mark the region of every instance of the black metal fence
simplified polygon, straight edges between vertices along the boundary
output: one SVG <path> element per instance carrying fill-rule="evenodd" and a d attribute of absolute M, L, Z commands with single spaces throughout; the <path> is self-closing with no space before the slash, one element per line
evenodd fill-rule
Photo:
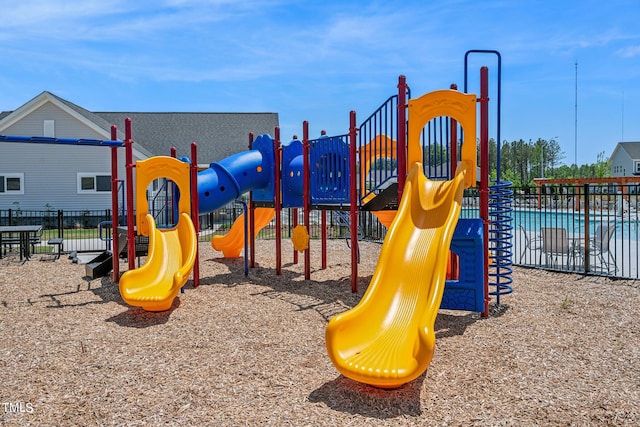
<path fill-rule="evenodd" d="M 516 265 L 533 266 L 552 270 L 601 275 L 623 278 L 639 279 L 640 262 L 638 258 L 640 235 L 639 217 L 640 197 L 638 186 L 634 184 L 624 185 L 559 185 L 555 184 L 531 188 L 514 188 L 510 215 L 512 219 L 512 262 Z M 462 216 L 478 217 L 478 201 L 473 197 L 467 196 L 464 201 Z"/>
<path fill-rule="evenodd" d="M 39 237 L 40 243 L 34 245 L 35 252 L 49 252 L 53 249 L 45 245 L 50 238 L 59 237 L 64 239 L 65 252 L 96 252 L 111 250 L 111 210 L 84 210 L 80 211 L 58 210 L 42 210 L 0 209 L 0 226 L 17 225 L 42 225 L 42 232 Z M 209 241 L 213 235 L 222 235 L 227 233 L 236 221 L 244 212 L 243 203 L 232 203 L 214 212 L 200 216 L 200 241 Z M 350 234 L 348 220 L 337 212 L 325 211 L 326 230 L 328 239 L 345 238 Z M 360 213 L 361 225 L 358 236 L 364 237 L 364 228 L 368 230 L 367 236 L 372 239 L 379 239 L 383 238 L 384 229 L 375 218 L 371 219 L 367 213 Z M 284 209 L 282 215 L 283 238 L 290 238 L 294 225 L 303 223 L 302 209 Z M 322 212 L 314 210 L 310 216 L 309 234 L 311 238 L 320 238 L 323 229 Z M 275 239 L 275 220 L 271 223 L 260 231 L 256 237 L 262 239 Z M 126 219 L 121 217 L 119 221 L 121 226 L 126 225 Z"/>
<path fill-rule="evenodd" d="M 516 265 L 533 266 L 552 270 L 605 275 L 615 277 L 639 279 L 640 266 L 639 252 L 640 246 L 640 192 L 636 185 L 617 186 L 569 185 L 554 185 L 537 188 L 514 188 L 512 204 L 512 262 Z M 110 210 L 92 211 L 30 211 L 8 209 L 0 211 L 0 225 L 43 225 L 42 242 L 54 237 L 64 237 L 65 251 L 94 252 L 111 249 Z M 200 217 L 200 241 L 209 241 L 213 235 L 226 234 L 244 210 L 242 203 L 232 203 L 214 212 Z M 381 242 L 387 231 L 370 212 L 359 212 L 359 238 Z M 338 211 L 325 211 L 327 237 L 332 238 L 345 238 L 349 235 L 348 216 Z M 478 193 L 473 190 L 467 190 L 463 202 L 462 217 L 479 217 Z M 282 213 L 283 237 L 289 238 L 296 223 L 294 209 L 285 209 Z M 311 211 L 310 238 L 320 238 L 323 229 L 321 211 Z M 275 220 L 257 234 L 258 239 L 275 239 Z M 302 210 L 298 209 L 297 224 L 302 223 Z M 41 251 L 50 251 L 43 242 Z"/>

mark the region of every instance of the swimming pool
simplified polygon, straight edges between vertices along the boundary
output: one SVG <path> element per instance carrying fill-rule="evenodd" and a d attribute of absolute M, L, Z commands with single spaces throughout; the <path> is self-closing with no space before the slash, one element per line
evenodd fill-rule
<path fill-rule="evenodd" d="M 514 230 L 519 230 L 521 224 L 525 230 L 539 232 L 541 228 L 545 227 L 550 228 L 566 228 L 569 234 L 584 234 L 586 226 L 585 216 L 582 212 L 562 210 L 548 210 L 514 209 L 511 213 L 512 223 Z M 588 218 L 589 229 L 590 233 L 594 233 L 597 227 L 603 223 L 614 223 L 616 226 L 616 231 L 619 236 L 638 240 L 640 237 L 640 231 L 638 215 L 634 212 L 619 216 L 612 213 L 591 212 Z M 462 208 L 461 217 L 466 218 L 474 218 L 479 216 L 479 210 L 476 208 Z"/>

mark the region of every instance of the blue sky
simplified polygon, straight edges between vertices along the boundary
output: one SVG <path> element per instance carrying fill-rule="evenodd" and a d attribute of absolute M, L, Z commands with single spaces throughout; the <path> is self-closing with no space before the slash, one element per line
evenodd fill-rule
<path fill-rule="evenodd" d="M 301 132 L 302 120 L 309 120 L 312 137 L 325 128 L 330 135 L 347 132 L 349 110 L 356 110 L 361 121 L 396 91 L 398 74 L 406 75 L 414 97 L 456 83 L 462 88 L 465 51 L 472 49 L 496 49 L 502 54 L 502 140 L 556 139 L 565 153 L 564 163 L 594 163 L 598 152 L 610 155 L 618 141 L 640 141 L 640 7 L 637 0 L 556 0 L 448 0 L 362 1 L 252 0 L 1 0 L 3 20 L 0 29 L 0 111 L 16 109 L 45 89 L 92 111 L 136 111 L 279 112 L 283 140 Z M 469 63 L 472 77 L 481 65 L 488 65 L 494 78 L 497 63 L 493 55 L 471 55 Z M 576 81 L 577 85 L 577 151 L 575 125 Z M 478 92 L 472 80 L 469 90 Z"/>

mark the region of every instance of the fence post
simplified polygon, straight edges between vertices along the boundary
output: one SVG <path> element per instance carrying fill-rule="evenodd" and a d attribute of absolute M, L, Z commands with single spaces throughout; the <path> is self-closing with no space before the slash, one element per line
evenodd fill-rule
<path fill-rule="evenodd" d="M 57 213 L 57 222 L 58 236 L 59 238 L 63 238 L 64 222 L 64 211 L 60 209 L 59 209 Z"/>
<path fill-rule="evenodd" d="M 590 247 L 589 243 L 590 239 L 590 227 L 589 214 L 590 210 L 589 199 L 589 184 L 585 183 L 583 186 L 584 201 L 583 206 L 584 206 L 583 213 L 585 222 L 584 243 L 585 254 L 584 255 L 584 261 L 585 273 L 588 273 L 590 270 Z"/>
<path fill-rule="evenodd" d="M 110 240 L 106 240 L 107 251 L 112 251 L 113 237 L 113 224 L 114 226 L 112 219 L 111 209 L 105 209 L 105 221 L 107 221 L 111 222 L 111 225 L 106 233 L 106 239 L 112 239 Z M 101 223 L 98 223 L 98 227 L 99 225 Z"/>

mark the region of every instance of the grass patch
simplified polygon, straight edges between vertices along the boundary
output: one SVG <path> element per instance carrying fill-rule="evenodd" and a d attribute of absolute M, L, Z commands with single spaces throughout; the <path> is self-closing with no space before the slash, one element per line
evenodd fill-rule
<path fill-rule="evenodd" d="M 573 302 L 569 297 L 565 297 L 562 302 L 560 306 L 561 308 L 565 310 L 569 308 L 573 305 Z"/>

